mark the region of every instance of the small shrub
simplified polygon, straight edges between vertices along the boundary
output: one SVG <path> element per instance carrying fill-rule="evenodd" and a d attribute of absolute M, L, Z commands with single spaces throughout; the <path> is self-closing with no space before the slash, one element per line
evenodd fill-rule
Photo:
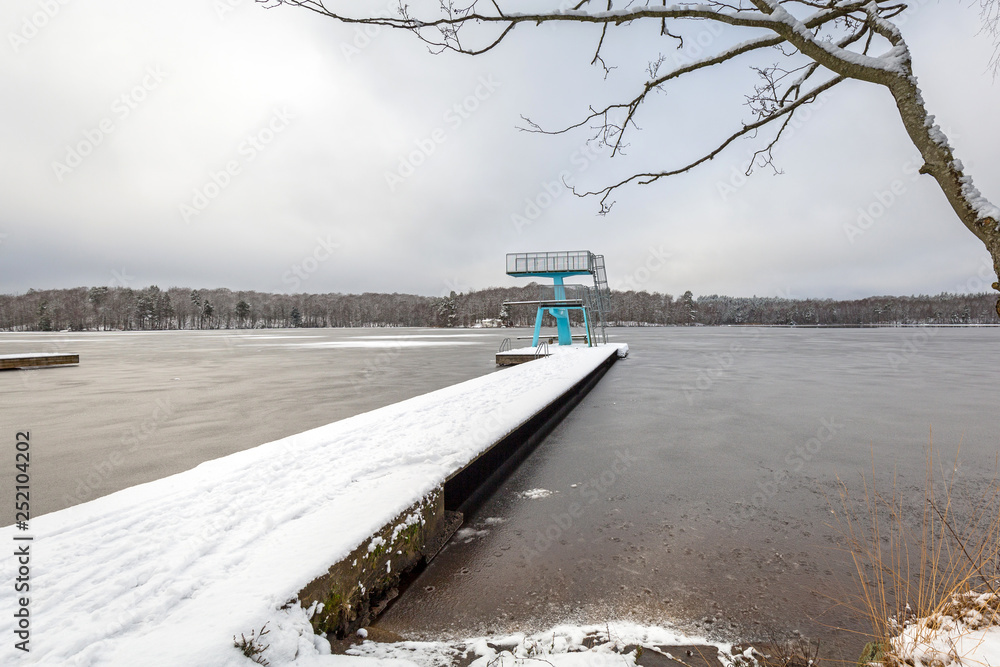
<path fill-rule="evenodd" d="M 251 630 L 251 635 L 248 640 L 242 632 L 239 640 L 233 637 L 235 647 L 240 649 L 244 656 L 252 659 L 255 663 L 266 666 L 270 663 L 261 655 L 269 648 L 269 644 L 263 646 L 262 637 L 270 632 L 266 628 L 267 624 L 266 622 L 259 632 Z"/>

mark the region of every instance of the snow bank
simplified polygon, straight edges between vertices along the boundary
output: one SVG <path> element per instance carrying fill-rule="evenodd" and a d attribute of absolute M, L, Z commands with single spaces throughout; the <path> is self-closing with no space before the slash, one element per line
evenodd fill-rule
<path fill-rule="evenodd" d="M 399 667 L 399 661 L 405 660 L 421 667 L 439 667 L 443 665 L 469 663 L 469 667 L 511 667 L 528 664 L 549 665 L 553 667 L 634 667 L 636 663 L 636 645 L 668 653 L 671 646 L 701 645 L 720 652 L 722 658 L 727 658 L 732 650 L 730 645 L 709 642 L 703 638 L 682 635 L 668 629 L 618 622 L 589 626 L 564 625 L 533 635 L 517 634 L 506 636 L 483 637 L 447 642 L 405 642 L 382 644 L 366 641 L 348 651 L 349 655 L 382 661 L 391 660 Z M 364 667 L 359 663 L 345 663 L 337 667 Z M 317 665 L 333 665 L 328 657 L 326 662 L 316 662 Z"/>
<path fill-rule="evenodd" d="M 907 620 L 897 636 L 890 641 L 888 655 L 890 664 L 911 665 L 918 667 L 948 667 L 953 664 L 969 667 L 986 667 L 1000 665 L 1000 599 L 992 593 L 970 593 L 953 596 L 941 611 L 926 617 Z"/>
<path fill-rule="evenodd" d="M 0 528 L 0 541 L 17 546 L 13 538 L 30 536 L 30 592 L 16 594 L 30 598 L 30 653 L 15 649 L 14 586 L 4 585 L 0 629 L 0 664 L 87 665 L 251 665 L 233 645 L 233 639 L 268 625 L 266 659 L 272 664 L 326 664 L 346 658 L 323 658 L 325 643 L 313 635 L 305 609 L 287 605 L 303 587 L 474 458 L 615 354 L 626 355 L 628 346 L 609 345 L 596 348 L 559 349 L 553 356 L 492 374 L 199 465 L 191 470 L 33 519 L 28 532 Z M 4 582 L 13 582 L 19 567 L 10 545 L 2 560 Z M 352 664 L 374 663 L 372 658 L 354 658 Z"/>

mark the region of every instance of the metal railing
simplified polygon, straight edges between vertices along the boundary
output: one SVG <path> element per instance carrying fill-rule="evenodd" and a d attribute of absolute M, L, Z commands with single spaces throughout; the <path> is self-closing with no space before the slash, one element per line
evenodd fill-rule
<path fill-rule="evenodd" d="M 507 273 L 511 275 L 525 274 L 578 272 L 592 273 L 592 260 L 593 254 L 588 251 L 560 251 L 551 252 L 507 253 L 506 258 Z"/>
<path fill-rule="evenodd" d="M 593 286 L 569 284 L 557 286 L 541 286 L 538 302 L 511 302 L 507 305 L 535 305 L 539 308 L 583 308 L 587 327 L 587 338 L 590 344 L 607 343 L 608 339 L 606 328 L 611 309 L 611 294 L 607 280 L 606 268 L 603 255 L 596 255 L 588 251 L 561 251 L 555 252 L 512 253 L 506 255 L 507 271 L 508 275 L 536 275 L 557 274 L 568 275 L 589 273 L 593 279 Z"/>

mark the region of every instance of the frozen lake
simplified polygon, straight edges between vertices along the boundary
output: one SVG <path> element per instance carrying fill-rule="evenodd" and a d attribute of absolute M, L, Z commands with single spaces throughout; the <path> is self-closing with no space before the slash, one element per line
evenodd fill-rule
<path fill-rule="evenodd" d="M 838 477 L 860 494 L 860 473 L 873 470 L 883 488 L 897 474 L 897 486 L 919 511 L 931 428 L 936 459 L 953 465 L 961 488 L 974 492 L 992 479 L 998 451 L 1000 328 L 839 330 L 700 328 L 612 329 L 616 341 L 629 342 L 631 351 L 467 523 L 465 529 L 379 622 L 382 627 L 413 638 L 543 629 L 559 622 L 630 618 L 649 623 L 693 623 L 724 638 L 782 636 L 795 629 L 824 643 L 823 657 L 855 658 L 863 640 L 830 626 L 863 629 L 837 604 L 852 593 L 853 570 L 831 518 L 838 499 Z M 79 352 L 81 366 L 0 373 L 2 433 L 31 430 L 32 511 L 40 514 L 194 466 L 204 461 L 496 370 L 491 358 L 502 338 L 527 332 L 506 330 L 338 330 L 49 334 L 0 334 L 0 352 Z M 13 522 L 12 502 L 1 506 L 4 525 Z M 10 488 L 14 459 L 4 468 L 4 488 Z"/>
<path fill-rule="evenodd" d="M 33 514 L 44 514 L 130 486 L 191 468 L 203 462 L 495 371 L 492 356 L 506 334 L 493 330 L 352 329 L 348 330 L 190 331 L 41 334 L 0 333 L 0 353 L 69 352 L 80 354 L 80 366 L 0 372 L 0 434 L 31 431 L 31 506 Z M 0 505 L 2 525 L 14 523 L 13 502 Z M 5 488 L 13 481 L 13 459 L 2 469 Z"/>

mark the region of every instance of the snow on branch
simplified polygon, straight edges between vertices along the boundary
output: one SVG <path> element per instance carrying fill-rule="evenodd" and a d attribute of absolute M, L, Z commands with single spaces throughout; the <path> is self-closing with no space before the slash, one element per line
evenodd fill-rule
<path fill-rule="evenodd" d="M 797 109 L 844 80 L 853 79 L 880 85 L 892 95 L 905 130 L 925 161 L 920 173 L 932 175 L 963 224 L 986 244 L 1000 276 L 1000 226 L 995 207 L 978 192 L 925 107 L 912 67 L 910 51 L 894 19 L 907 9 L 906 0 L 708 0 L 670 4 L 662 0 L 562 0 L 562 5 L 537 12 L 507 11 L 508 6 L 525 7 L 510 0 L 465 0 L 469 4 L 456 5 L 454 0 L 399 0 L 394 12 L 386 10 L 356 16 L 345 12 L 347 7 L 365 12 L 346 0 L 256 0 L 266 6 L 293 5 L 345 23 L 374 25 L 409 31 L 436 52 L 451 51 L 475 56 L 500 46 L 516 27 L 554 23 L 595 25 L 601 29 L 591 64 L 602 67 L 606 76 L 612 71 L 602 54 L 610 30 L 625 29 L 638 22 L 655 22 L 659 37 L 683 47 L 683 33 L 673 28 L 703 21 L 755 32 L 749 39 L 662 75 L 658 74 L 664 55 L 648 64 L 649 77 L 632 98 L 598 107 L 591 106 L 582 119 L 557 130 L 545 130 L 526 118 L 528 131 L 557 134 L 590 125 L 604 145 L 613 146 L 612 156 L 620 155 L 626 130 L 636 127 L 636 116 L 649 94 L 675 79 L 772 47 L 792 64 L 752 67 L 761 80 L 745 98 L 757 120 L 741 127 L 710 152 L 680 168 L 657 172 L 639 173 L 597 190 L 575 193 L 581 196 L 599 196 L 601 213 L 609 211 L 609 197 L 615 190 L 631 183 L 646 185 L 668 176 L 684 173 L 716 156 L 739 137 L 750 135 L 771 122 L 783 121 L 771 141 L 752 158 L 764 157 L 764 164 L 771 164 L 771 151 Z M 997 41 L 1000 36 L 1000 0 L 979 0 L 983 29 Z M 804 94 L 802 90 L 822 68 L 834 76 Z M 995 71 L 1000 70 L 1000 46 L 990 62 Z"/>
<path fill-rule="evenodd" d="M 385 12 L 377 15 L 351 16 L 335 9 L 336 2 L 325 0 L 256 0 L 266 6 L 290 5 L 304 8 L 345 23 L 362 23 L 414 31 L 425 41 L 440 48 L 470 54 L 478 54 L 495 46 L 518 24 L 537 24 L 549 22 L 570 22 L 617 26 L 645 19 L 661 22 L 661 34 L 671 37 L 665 22 L 676 20 L 709 20 L 740 27 L 768 29 L 778 33 L 778 26 L 789 14 L 775 16 L 740 5 L 735 6 L 717 1 L 656 6 L 651 4 L 613 8 L 613 0 L 608 0 L 607 10 L 591 12 L 580 8 L 589 3 L 582 2 L 570 9 L 557 9 L 541 13 L 504 12 L 496 0 L 487 3 L 476 0 L 466 7 L 457 7 L 451 2 L 439 2 L 437 16 L 430 13 L 422 17 L 414 15 L 410 5 L 398 4 L 396 16 Z M 482 47 L 464 47 L 458 39 L 458 31 L 466 24 L 504 24 L 502 33 Z M 861 11 L 864 2 L 850 2 L 820 9 L 815 14 L 824 21 Z M 431 28 L 439 32 L 439 39 L 428 38 L 424 32 Z M 480 5 L 487 7 L 487 12 L 476 11 Z"/>
<path fill-rule="evenodd" d="M 579 121 L 555 130 L 546 130 L 528 118 L 524 118 L 528 126 L 522 130 L 547 134 L 562 134 L 582 127 L 597 120 L 601 142 L 611 147 L 611 157 L 620 153 L 626 132 L 630 126 L 635 128 L 635 118 L 640 106 L 652 91 L 660 89 L 667 83 L 684 75 L 718 65 L 748 53 L 783 44 L 787 40 L 779 35 L 765 35 L 727 48 L 716 54 L 679 67 L 662 76 L 650 78 L 637 95 L 627 101 L 610 104 L 598 109 L 591 107 L 588 114 Z M 770 74 L 765 75 L 766 85 L 755 88 L 754 94 L 748 96 L 748 105 L 755 111 L 758 121 L 800 97 L 802 87 L 819 68 L 818 62 L 811 63 L 791 71 L 805 71 L 802 75 L 791 83 L 784 91 L 779 92 L 781 75 L 776 79 L 770 78 Z M 805 21 L 804 25 L 811 30 L 815 30 L 839 17 L 828 12 L 820 12 Z M 863 23 L 859 29 L 843 38 L 835 45 L 839 48 L 844 48 L 858 41 L 872 29 Z M 774 140 L 765 148 L 755 153 L 753 159 L 762 154 L 768 154 L 764 164 L 772 164 L 770 154 L 777 140 L 782 135 L 780 130 Z M 622 122 L 613 122 L 612 115 L 616 112 L 623 112 L 625 116 Z M 778 70 L 777 66 L 765 69 L 770 73 Z M 657 67 L 651 65 L 650 74 L 654 75 Z M 765 71 L 755 67 L 760 74 Z"/>

